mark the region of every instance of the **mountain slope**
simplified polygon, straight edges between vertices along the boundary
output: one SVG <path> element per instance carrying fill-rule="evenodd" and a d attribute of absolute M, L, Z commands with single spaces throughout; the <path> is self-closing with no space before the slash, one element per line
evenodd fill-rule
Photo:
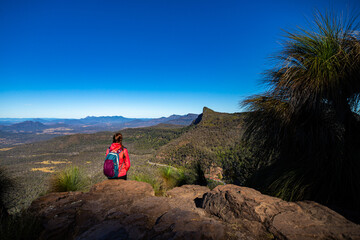
<path fill-rule="evenodd" d="M 49 127 L 39 122 L 29 121 L 23 121 L 25 122 L 18 123 L 8 126 L 1 126 L 0 130 L 8 132 L 12 132 L 16 133 L 21 132 L 40 132 Z"/>
<path fill-rule="evenodd" d="M 154 160 L 160 162 L 185 166 L 190 165 L 197 161 L 201 161 L 202 165 L 209 167 L 215 165 L 219 165 L 217 162 L 219 151 L 235 147 L 241 140 L 242 132 L 243 132 L 242 127 L 244 113 L 236 113 L 232 114 L 216 112 L 208 108 L 204 107 L 203 111 L 193 123 L 189 130 L 183 134 L 178 138 L 173 140 L 166 145 L 160 148 Z"/>

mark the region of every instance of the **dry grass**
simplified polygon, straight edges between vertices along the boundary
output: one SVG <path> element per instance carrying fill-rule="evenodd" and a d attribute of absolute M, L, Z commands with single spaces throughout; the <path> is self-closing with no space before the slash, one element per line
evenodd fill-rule
<path fill-rule="evenodd" d="M 32 168 L 31 171 L 40 171 L 46 173 L 51 173 L 55 172 L 55 171 L 54 167 L 43 167 L 41 168 Z"/>
<path fill-rule="evenodd" d="M 0 151 L 7 151 L 13 149 L 13 147 L 9 147 L 11 148 L 1 148 Z"/>
<path fill-rule="evenodd" d="M 43 164 L 48 165 L 53 164 L 57 165 L 58 164 L 69 164 L 73 162 L 69 161 L 66 161 L 68 160 L 62 161 L 57 161 L 45 160 L 47 161 L 38 162 L 34 164 Z"/>

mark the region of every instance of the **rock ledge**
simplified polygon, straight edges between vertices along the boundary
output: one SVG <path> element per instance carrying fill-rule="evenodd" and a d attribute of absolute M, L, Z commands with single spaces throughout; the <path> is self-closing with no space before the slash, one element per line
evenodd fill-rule
<path fill-rule="evenodd" d="M 156 197 L 152 188 L 149 184 L 135 181 L 113 180 L 107 180 L 93 186 L 89 192 L 85 193 L 80 192 L 54 193 L 41 197 L 33 202 L 29 210 L 42 218 L 44 229 L 41 234 L 40 239 L 167 239 L 330 239 L 360 239 L 360 226 L 349 221 L 335 212 L 317 203 L 308 201 L 292 203 L 276 198 L 264 195 L 253 189 L 231 185 L 219 186 L 212 191 L 205 187 L 190 185 L 175 188 L 168 192 L 168 197 Z"/>

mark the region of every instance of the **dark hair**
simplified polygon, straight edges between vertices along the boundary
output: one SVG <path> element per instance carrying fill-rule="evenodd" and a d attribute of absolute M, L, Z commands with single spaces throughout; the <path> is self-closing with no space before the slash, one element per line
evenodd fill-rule
<path fill-rule="evenodd" d="M 113 143 L 120 143 L 122 146 L 122 134 L 119 132 L 118 132 L 114 134 L 113 139 Z"/>

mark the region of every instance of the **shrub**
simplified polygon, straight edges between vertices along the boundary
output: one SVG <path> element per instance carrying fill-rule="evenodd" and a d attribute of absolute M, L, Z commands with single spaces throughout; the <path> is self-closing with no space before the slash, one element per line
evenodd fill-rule
<path fill-rule="evenodd" d="M 53 192 L 61 192 L 74 191 L 85 190 L 88 186 L 88 180 L 84 175 L 79 169 L 79 168 L 75 166 L 72 166 L 61 171 L 54 175 L 52 179 L 51 180 L 51 185 L 50 190 Z"/>
<path fill-rule="evenodd" d="M 244 143 L 241 142 L 229 148 L 218 148 L 217 153 L 217 159 L 223 170 L 223 179 L 228 183 L 238 185 L 245 185 L 246 183 L 252 176 L 265 162 L 256 161 L 254 160 L 249 147 L 246 147 Z"/>

